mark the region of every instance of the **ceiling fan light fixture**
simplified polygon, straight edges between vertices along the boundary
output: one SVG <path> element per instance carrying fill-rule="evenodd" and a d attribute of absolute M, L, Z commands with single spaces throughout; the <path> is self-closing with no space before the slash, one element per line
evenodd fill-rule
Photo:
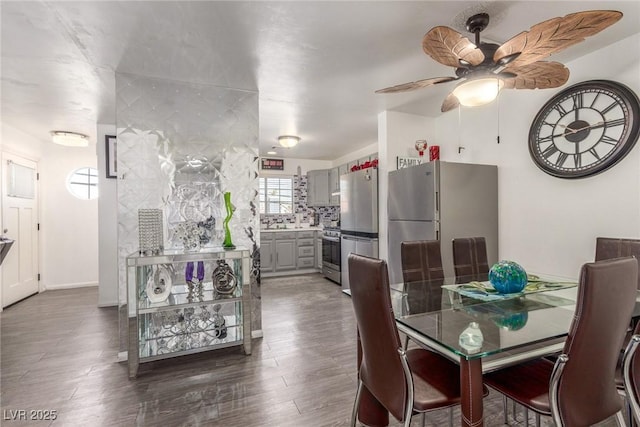
<path fill-rule="evenodd" d="M 454 89 L 452 93 L 458 100 L 461 105 L 469 107 L 481 106 L 492 102 L 497 96 L 504 85 L 504 83 L 500 78 L 488 76 L 469 80 L 468 80 L 460 84 Z"/>
<path fill-rule="evenodd" d="M 64 131 L 51 131 L 52 142 L 60 145 L 74 147 L 88 147 L 88 136 L 80 133 Z"/>
<path fill-rule="evenodd" d="M 278 141 L 281 146 L 287 148 L 291 148 L 295 146 L 300 142 L 301 138 L 297 136 L 288 135 L 278 136 Z"/>

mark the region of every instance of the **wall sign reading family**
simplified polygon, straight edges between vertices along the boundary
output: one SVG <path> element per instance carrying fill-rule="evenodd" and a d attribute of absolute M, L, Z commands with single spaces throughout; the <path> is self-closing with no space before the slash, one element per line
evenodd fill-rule
<path fill-rule="evenodd" d="M 117 151 L 116 136 L 110 135 L 105 135 L 106 169 L 106 178 L 117 178 Z"/>
<path fill-rule="evenodd" d="M 284 170 L 284 159 L 278 159 L 262 158 L 261 161 L 261 169 L 266 170 Z"/>

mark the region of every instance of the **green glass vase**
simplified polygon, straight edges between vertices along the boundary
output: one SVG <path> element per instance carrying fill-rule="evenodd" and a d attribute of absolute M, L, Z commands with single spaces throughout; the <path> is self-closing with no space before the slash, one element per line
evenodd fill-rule
<path fill-rule="evenodd" d="M 235 210 L 235 206 L 231 202 L 231 192 L 225 192 L 224 195 L 225 206 L 227 215 L 223 222 L 223 226 L 225 234 L 224 242 L 223 243 L 223 247 L 227 249 L 234 249 L 235 245 L 232 243 L 230 230 L 229 227 L 229 223 Z"/>

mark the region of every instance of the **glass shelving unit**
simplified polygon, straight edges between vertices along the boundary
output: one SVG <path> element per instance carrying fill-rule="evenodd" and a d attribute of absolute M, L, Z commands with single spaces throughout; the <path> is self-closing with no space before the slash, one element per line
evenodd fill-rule
<path fill-rule="evenodd" d="M 127 284 L 129 331 L 128 359 L 130 378 L 136 377 L 140 363 L 231 346 L 242 346 L 245 354 L 251 354 L 250 263 L 250 252 L 245 247 L 228 250 L 221 248 L 204 248 L 199 251 L 186 253 L 174 250 L 168 250 L 159 255 L 143 256 L 136 254 L 127 257 Z M 234 289 L 224 289 L 219 286 L 216 291 L 213 274 L 217 267 L 229 266 L 228 272 L 236 284 Z M 169 295 L 160 302 L 146 294 L 160 278 L 171 281 Z M 190 266 L 192 274 L 186 273 Z M 192 280 L 186 281 L 190 275 Z"/>

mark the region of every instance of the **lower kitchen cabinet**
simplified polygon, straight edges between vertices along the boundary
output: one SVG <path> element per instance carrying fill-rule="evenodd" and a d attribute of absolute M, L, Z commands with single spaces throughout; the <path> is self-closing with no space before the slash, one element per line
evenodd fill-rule
<path fill-rule="evenodd" d="M 275 271 L 280 271 L 296 269 L 297 267 L 296 240 L 277 240 L 277 236 L 276 238 L 275 244 L 276 252 Z"/>
<path fill-rule="evenodd" d="M 274 262 L 275 258 L 275 243 L 273 238 L 266 239 L 263 237 L 261 237 L 260 248 L 260 268 L 261 272 L 270 272 L 274 270 L 275 264 Z"/>
<path fill-rule="evenodd" d="M 261 242 L 260 246 L 261 260 L 261 274 L 267 276 L 275 276 L 279 273 L 290 274 L 297 271 L 308 272 L 321 269 L 321 264 L 317 261 L 318 249 L 322 247 L 317 244 L 317 235 L 315 230 L 298 230 L 294 231 L 265 231 L 261 232 Z"/>

